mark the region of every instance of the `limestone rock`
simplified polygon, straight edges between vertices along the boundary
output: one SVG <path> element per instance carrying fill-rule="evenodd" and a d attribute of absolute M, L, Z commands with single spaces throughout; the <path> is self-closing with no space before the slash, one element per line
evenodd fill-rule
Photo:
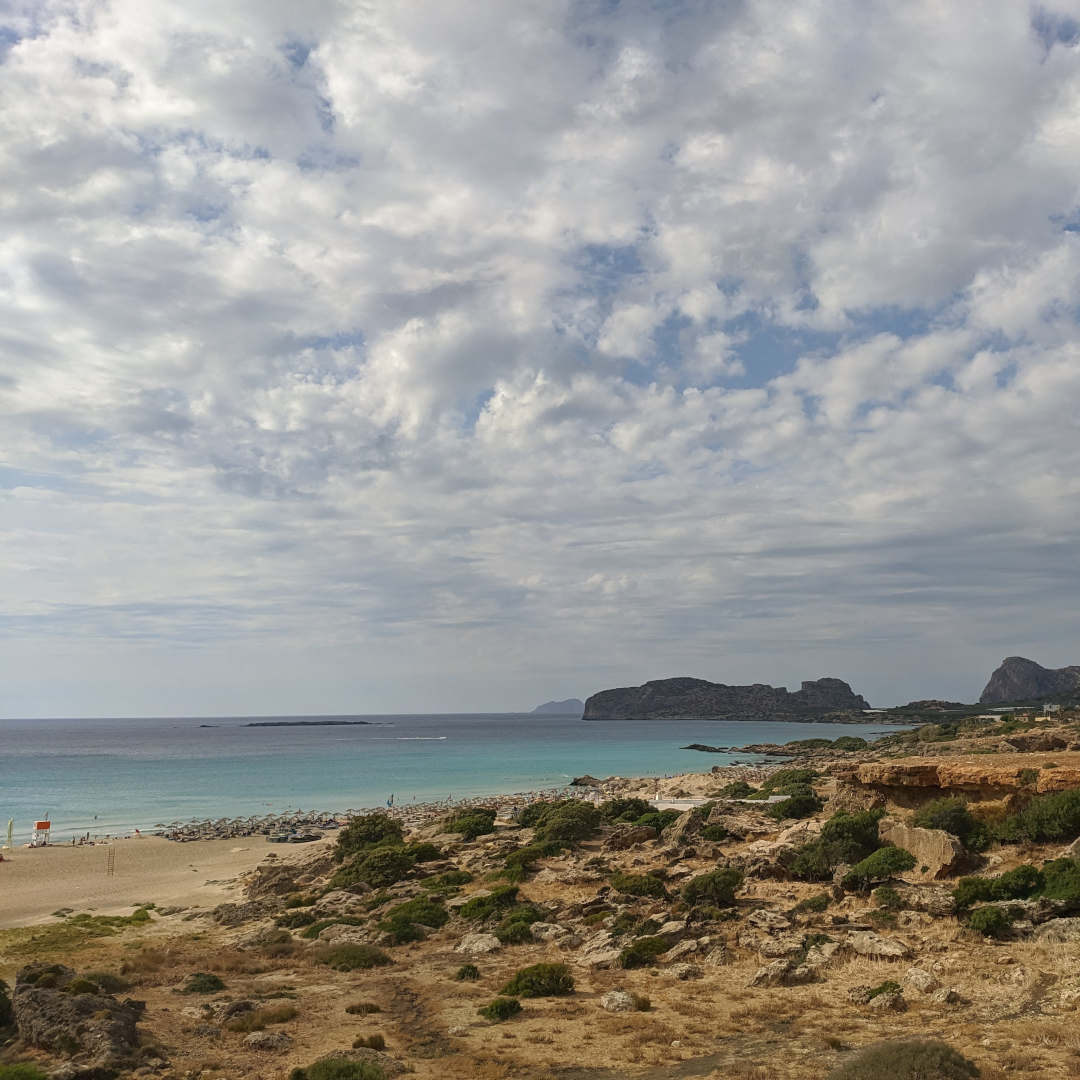
<path fill-rule="evenodd" d="M 924 993 L 933 993 L 940 985 L 938 979 L 932 974 L 924 969 L 912 966 L 904 975 L 904 983 Z"/>
<path fill-rule="evenodd" d="M 747 924 L 773 933 L 790 929 L 792 925 L 791 921 L 779 913 L 762 908 L 751 913 L 746 920 Z"/>
<path fill-rule="evenodd" d="M 541 941 L 552 941 L 564 937 L 569 934 L 568 929 L 555 923 L 545 922 L 538 922 L 531 924 L 530 929 L 534 938 Z"/>
<path fill-rule="evenodd" d="M 1035 940 L 1051 943 L 1072 943 L 1080 941 L 1080 917 L 1066 917 L 1064 918 L 1053 918 L 1040 925 L 1035 932 Z"/>
<path fill-rule="evenodd" d="M 725 946 L 721 944 L 712 949 L 705 956 L 702 961 L 706 966 L 713 967 L 718 967 L 727 965 L 731 959 L 730 954 Z"/>
<path fill-rule="evenodd" d="M 677 979 L 684 981 L 703 977 L 701 968 L 696 965 L 689 963 L 679 963 L 674 965 L 669 969 L 669 973 Z"/>
<path fill-rule="evenodd" d="M 871 1000 L 872 987 L 864 984 L 860 984 L 850 988 L 847 995 L 849 1001 L 854 1004 L 859 1005 L 867 1005 Z"/>
<path fill-rule="evenodd" d="M 906 945 L 894 938 L 886 938 L 872 931 L 856 931 L 848 934 L 846 943 L 857 955 L 874 959 L 902 959 L 908 957 L 911 951 Z"/>
<path fill-rule="evenodd" d="M 255 1031 L 245 1037 L 244 1045 L 250 1049 L 261 1051 L 279 1051 L 287 1049 L 292 1045 L 294 1039 L 288 1034 L 281 1031 Z"/>
<path fill-rule="evenodd" d="M 656 829 L 650 826 L 640 826 L 626 825 L 616 827 L 608 834 L 603 843 L 603 850 L 607 852 L 618 852 L 656 840 L 658 835 Z"/>
<path fill-rule="evenodd" d="M 938 990 L 932 994 L 931 1001 L 937 1004 L 941 1004 L 948 1005 L 961 1003 L 963 999 L 957 990 L 953 988 L 946 987 Z"/>
<path fill-rule="evenodd" d="M 788 986 L 799 985 L 813 981 L 816 977 L 816 973 L 806 965 L 796 965 L 788 959 L 778 959 L 758 969 L 748 985 L 752 987 L 764 987 L 782 985 Z"/>
<path fill-rule="evenodd" d="M 67 1057 L 86 1057 L 96 1066 L 107 1068 L 127 1064 L 138 1045 L 137 1021 L 142 1009 L 132 1002 L 121 1003 L 114 996 L 104 993 L 70 993 L 65 991 L 75 978 L 75 971 L 63 965 L 35 963 L 22 968 L 17 974 L 12 1004 L 19 1037 L 26 1045 Z"/>
<path fill-rule="evenodd" d="M 803 937 L 799 934 L 789 934 L 763 938 L 758 944 L 758 950 L 764 958 L 786 957 L 793 956 L 801 951 L 803 947 Z"/>
<path fill-rule="evenodd" d="M 495 952 L 501 948 L 501 944 L 494 934 L 478 932 L 465 935 L 459 943 L 455 950 L 456 952 L 474 956 L 487 954 Z"/>
<path fill-rule="evenodd" d="M 620 990 L 611 990 L 600 997 L 600 1006 L 608 1012 L 630 1012 L 635 1010 L 634 998 L 630 993 Z"/>
<path fill-rule="evenodd" d="M 612 966 L 616 961 L 621 951 L 621 947 L 615 943 L 609 932 L 602 930 L 587 939 L 578 954 L 578 961 L 587 966 L 597 968 L 606 968 Z"/>
<path fill-rule="evenodd" d="M 915 857 L 916 863 L 913 869 L 900 875 L 904 879 L 918 881 L 934 881 L 953 874 L 963 862 L 966 856 L 963 846 L 956 837 L 940 829 L 929 829 L 911 826 L 897 820 L 883 819 L 879 826 L 879 835 L 882 840 L 907 850 Z"/>
<path fill-rule="evenodd" d="M 693 954 L 699 950 L 699 943 L 695 940 L 691 939 L 687 939 L 675 945 L 667 952 L 662 955 L 662 959 L 667 962 L 672 962 L 680 960 L 689 955 Z"/>
<path fill-rule="evenodd" d="M 876 994 L 869 1002 L 869 1008 L 880 1011 L 906 1011 L 907 1004 L 901 991 L 892 990 Z"/>
<path fill-rule="evenodd" d="M 1012 656 L 1004 659 L 1001 664 L 992 674 L 979 699 L 980 704 L 994 705 L 1073 692 L 1080 687 L 1080 666 L 1071 666 L 1058 669 L 1048 669 L 1027 658 Z"/>

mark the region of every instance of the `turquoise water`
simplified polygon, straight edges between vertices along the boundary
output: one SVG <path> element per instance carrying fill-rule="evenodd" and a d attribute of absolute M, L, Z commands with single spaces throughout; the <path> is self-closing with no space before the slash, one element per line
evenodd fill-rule
<path fill-rule="evenodd" d="M 339 811 L 382 805 L 392 792 L 397 804 L 561 787 L 578 774 L 644 776 L 708 770 L 712 765 L 767 760 L 753 755 L 708 754 L 679 749 L 689 742 L 724 745 L 881 733 L 881 726 L 707 721 L 652 721 L 585 722 L 577 718 L 512 714 L 354 717 L 370 721 L 369 726 L 252 728 L 247 726 L 254 718 L 215 718 L 0 721 L 0 825 L 15 817 L 17 838 L 26 840 L 34 819 L 49 814 L 60 839 L 80 831 L 115 832 L 194 818 L 245 816 L 301 808 Z"/>

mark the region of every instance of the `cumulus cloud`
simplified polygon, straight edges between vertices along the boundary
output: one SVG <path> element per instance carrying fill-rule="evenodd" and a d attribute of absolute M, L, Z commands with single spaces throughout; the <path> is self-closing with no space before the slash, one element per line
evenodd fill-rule
<path fill-rule="evenodd" d="M 1070 11 L 1002 4 L 971 14 L 937 4 L 702 2 L 417 3 L 0 0 L 0 511 L 4 712 L 21 714 L 505 708 L 668 674 L 779 682 L 835 673 L 880 703 L 933 695 L 972 698 L 1001 654 L 1023 651 L 1054 665 L 1078 660 L 1074 547 L 1077 539 L 1080 234 L 1080 34 Z"/>

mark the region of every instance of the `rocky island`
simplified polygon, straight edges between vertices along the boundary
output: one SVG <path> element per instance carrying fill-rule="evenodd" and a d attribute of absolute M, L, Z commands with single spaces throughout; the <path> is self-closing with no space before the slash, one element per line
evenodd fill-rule
<path fill-rule="evenodd" d="M 581 716 L 585 704 L 580 699 L 572 698 L 563 700 L 551 701 L 539 705 L 532 710 L 532 714 L 562 715 L 566 716 L 571 715 Z"/>
<path fill-rule="evenodd" d="M 871 706 L 843 680 L 828 677 L 803 682 L 799 691 L 789 692 L 785 687 L 773 687 L 765 684 L 727 685 L 689 677 L 650 680 L 641 686 L 604 690 L 590 696 L 584 705 L 583 720 L 662 719 L 754 720 L 815 720 L 837 712 L 861 712 Z"/>

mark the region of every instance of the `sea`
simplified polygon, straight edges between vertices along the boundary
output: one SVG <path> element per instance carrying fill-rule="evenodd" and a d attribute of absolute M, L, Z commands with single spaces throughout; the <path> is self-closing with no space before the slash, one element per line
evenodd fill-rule
<path fill-rule="evenodd" d="M 137 828 L 147 832 L 172 822 L 313 810 L 339 812 L 394 805 L 562 788 L 578 775 L 662 776 L 731 764 L 777 760 L 746 753 L 709 753 L 680 749 L 692 741 L 720 747 L 849 734 L 872 738 L 896 729 L 876 724 L 702 721 L 584 721 L 576 716 L 511 714 L 0 720 L 0 832 L 13 817 L 18 844 L 28 839 L 35 819 L 51 819 L 54 842 L 82 833 L 119 835 Z M 260 722 L 330 720 L 366 720 L 363 726 L 249 726 Z"/>

